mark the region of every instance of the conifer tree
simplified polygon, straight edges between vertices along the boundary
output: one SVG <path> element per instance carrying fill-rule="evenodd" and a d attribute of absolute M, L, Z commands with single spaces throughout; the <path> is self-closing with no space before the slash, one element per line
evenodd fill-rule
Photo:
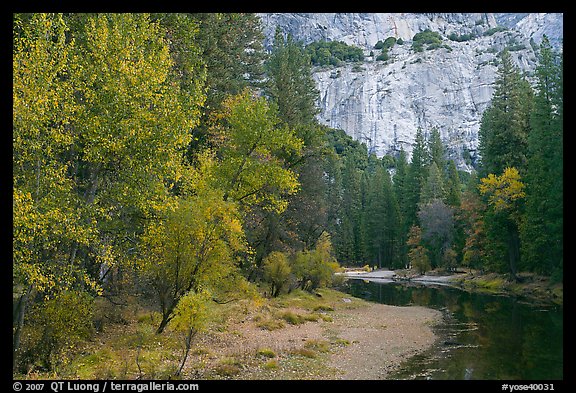
<path fill-rule="evenodd" d="M 406 179 L 404 185 L 405 210 L 404 215 L 405 220 L 404 222 L 406 234 L 412 225 L 416 224 L 418 207 L 422 187 L 427 176 L 427 168 L 429 160 L 429 153 L 423 133 L 422 129 L 418 128 L 415 138 L 411 161 L 406 175 Z"/>
<path fill-rule="evenodd" d="M 203 107 L 203 115 L 198 126 L 193 129 L 193 137 L 188 150 L 188 159 L 193 163 L 195 155 L 205 148 L 218 148 L 222 142 L 221 135 L 212 133 L 209 122 L 212 113 L 221 109 L 221 105 L 226 96 L 239 94 L 247 87 L 257 89 L 262 88 L 265 82 L 264 63 L 266 56 L 263 46 L 263 33 L 260 19 L 256 14 L 248 13 L 193 13 L 191 14 L 154 14 L 157 19 L 171 31 L 182 34 L 185 39 L 191 30 L 197 31 L 194 38 L 194 45 L 199 52 L 201 61 L 205 68 L 205 83 L 206 101 Z M 182 52 L 187 53 L 191 51 L 182 39 L 182 44 L 178 46 Z"/>
<path fill-rule="evenodd" d="M 428 169 L 428 175 L 426 180 L 422 187 L 420 199 L 419 203 L 424 204 L 428 203 L 436 199 L 444 199 L 445 191 L 444 186 L 444 182 L 442 174 L 435 161 L 432 161 Z"/>
<path fill-rule="evenodd" d="M 366 201 L 363 213 L 365 218 L 367 239 L 366 247 L 369 260 L 381 268 L 384 258 L 384 248 L 387 212 L 385 204 L 384 185 L 384 170 L 383 166 L 376 164 L 368 180 L 368 185 L 366 195 Z"/>
<path fill-rule="evenodd" d="M 279 25 L 275 33 L 272 53 L 266 64 L 266 70 L 270 79 L 267 93 L 278 105 L 280 115 L 285 122 L 292 126 L 300 124 L 310 124 L 315 123 L 315 117 L 319 110 L 316 106 L 316 102 L 319 93 L 311 74 L 311 62 L 301 43 L 295 42 L 291 34 L 285 38 Z"/>
<path fill-rule="evenodd" d="M 520 177 L 526 172 L 528 148 L 528 138 L 530 127 L 530 115 L 533 104 L 533 93 L 529 84 L 520 74 L 508 50 L 504 50 L 501 54 L 501 62 L 496 81 L 496 86 L 490 106 L 483 112 L 479 134 L 479 147 L 481 155 L 481 177 L 502 176 L 507 168 L 515 168 Z M 506 265 L 513 278 L 517 278 L 516 272 L 520 262 L 518 226 L 520 220 L 510 219 L 510 215 L 491 209 L 485 216 L 486 231 L 488 252 L 493 263 L 501 270 L 505 270 Z M 516 207 L 519 211 L 523 208 L 521 204 Z"/>
<path fill-rule="evenodd" d="M 443 178 L 446 169 L 445 148 L 440 136 L 440 132 L 437 128 L 433 128 L 431 132 L 429 141 L 428 142 L 428 147 L 430 158 L 430 164 L 435 163 L 440 172 Z"/>
<path fill-rule="evenodd" d="M 448 166 L 448 177 L 446 189 L 446 203 L 450 206 L 459 207 L 461 202 L 461 185 L 458 173 L 455 162 L 452 160 L 450 160 Z"/>
<path fill-rule="evenodd" d="M 530 270 L 540 273 L 550 274 L 554 272 L 561 275 L 563 248 L 563 182 L 562 109 L 563 105 L 562 90 L 562 66 L 558 54 L 554 52 L 547 38 L 544 37 L 540 46 L 539 61 L 536 74 L 538 78 L 531 121 L 532 130 L 528 140 L 528 162 L 526 180 L 526 211 L 521 233 L 524 266 Z"/>
<path fill-rule="evenodd" d="M 499 67 L 495 84 L 496 85 L 490 105 L 483 113 L 479 133 L 479 148 L 481 156 L 481 176 L 485 176 L 490 173 L 499 174 L 503 172 L 506 167 L 516 167 L 522 174 L 526 168 L 527 140 L 530 126 L 529 122 L 532 105 L 532 90 L 529 84 L 521 75 L 514 63 L 509 51 L 505 49 L 501 54 L 501 63 Z"/>
<path fill-rule="evenodd" d="M 397 267 L 404 267 L 407 263 L 407 254 L 406 237 L 408 232 L 405 229 L 404 221 L 406 220 L 406 204 L 407 206 L 405 195 L 406 179 L 408 168 L 408 164 L 405 151 L 402 148 L 396 161 L 395 173 L 392 179 L 394 192 L 398 207 L 398 221 L 397 225 L 398 231 L 398 255 L 395 261 Z"/>

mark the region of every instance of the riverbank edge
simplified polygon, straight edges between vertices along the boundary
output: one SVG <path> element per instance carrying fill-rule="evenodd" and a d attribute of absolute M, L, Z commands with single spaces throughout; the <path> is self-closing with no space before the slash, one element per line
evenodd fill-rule
<path fill-rule="evenodd" d="M 296 325 L 290 325 L 270 331 L 259 329 L 250 322 L 254 319 L 248 315 L 234 333 L 238 344 L 248 357 L 243 359 L 243 365 L 237 374 L 217 376 L 210 372 L 202 377 L 210 379 L 255 380 L 385 380 L 404 367 L 410 359 L 431 349 L 441 338 L 436 329 L 444 322 L 445 315 L 438 310 L 421 306 L 393 306 L 369 301 L 355 297 L 341 290 L 324 288 L 314 294 L 327 309 L 325 318 Z M 264 364 L 249 354 L 263 351 L 275 353 L 268 362 Z M 294 313 L 305 313 L 305 310 L 290 304 L 282 307 Z M 230 345 L 225 351 L 231 353 L 238 352 Z"/>
<path fill-rule="evenodd" d="M 464 272 L 459 271 L 448 274 L 441 271 L 432 271 L 422 275 L 410 269 L 391 270 L 383 269 L 351 268 L 343 268 L 342 275 L 348 279 L 359 279 L 386 282 L 404 282 L 417 283 L 425 285 L 447 285 L 459 288 L 466 291 L 516 297 L 525 301 L 534 302 L 559 306 L 563 306 L 563 283 L 552 283 L 550 278 L 530 273 L 518 273 L 520 282 L 510 280 L 510 275 L 494 273 L 484 273 L 472 270 Z"/>
<path fill-rule="evenodd" d="M 229 380 L 381 380 L 400 368 L 413 357 L 431 348 L 439 338 L 433 329 L 442 322 L 442 313 L 434 309 L 418 306 L 399 307 L 367 301 L 334 288 L 322 288 L 313 293 L 299 290 L 274 298 L 244 299 L 216 306 L 213 322 L 195 338 L 181 375 L 175 379 Z M 27 375 L 15 374 L 14 379 L 95 379 L 124 380 L 173 379 L 182 358 L 182 334 L 169 328 L 161 335 L 154 334 L 160 316 L 136 300 L 129 306 L 116 310 L 122 314 L 122 322 L 106 324 L 105 329 L 70 352 L 67 364 L 56 373 L 32 370 Z"/>

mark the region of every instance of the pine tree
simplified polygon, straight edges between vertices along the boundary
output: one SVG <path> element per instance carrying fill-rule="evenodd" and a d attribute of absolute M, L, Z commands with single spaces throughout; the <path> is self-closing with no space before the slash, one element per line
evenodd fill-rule
<path fill-rule="evenodd" d="M 315 117 L 319 110 L 316 106 L 316 102 L 319 93 L 311 74 L 311 62 L 301 43 L 295 42 L 290 34 L 285 38 L 278 25 L 275 34 L 272 52 L 266 64 L 267 73 L 270 79 L 267 93 L 278 105 L 280 115 L 285 122 L 291 126 L 315 123 Z"/>
<path fill-rule="evenodd" d="M 445 150 L 444 144 L 443 144 L 441 139 L 439 130 L 437 128 L 433 128 L 428 143 L 428 147 L 430 158 L 430 163 L 435 163 L 440 172 L 443 177 L 445 172 L 446 167 Z"/>
<path fill-rule="evenodd" d="M 436 199 L 444 199 L 445 191 L 444 182 L 442 174 L 435 161 L 432 161 L 428 169 L 428 175 L 426 180 L 422 187 L 420 199 L 419 204 L 426 204 Z"/>
<path fill-rule="evenodd" d="M 405 204 L 404 221 L 406 233 L 411 226 L 417 222 L 416 216 L 418 209 L 422 187 L 427 177 L 427 173 L 426 169 L 429 162 L 429 154 L 424 137 L 422 129 L 418 128 L 415 138 L 411 161 L 406 175 L 406 179 L 404 185 L 404 194 Z"/>
<path fill-rule="evenodd" d="M 499 174 L 507 167 L 516 167 L 522 174 L 526 168 L 527 140 L 530 126 L 529 122 L 532 105 L 532 90 L 529 84 L 520 74 L 513 62 L 509 52 L 506 48 L 501 54 L 501 64 L 498 70 L 492 101 L 482 116 L 479 134 L 479 148 L 481 156 L 481 175 L 484 176 L 490 173 Z"/>
<path fill-rule="evenodd" d="M 395 259 L 396 267 L 403 267 L 407 265 L 407 254 L 406 237 L 408 232 L 405 229 L 404 221 L 406 220 L 407 208 L 407 201 L 405 197 L 406 177 L 407 177 L 408 165 L 405 152 L 402 148 L 396 161 L 396 168 L 395 173 L 392 179 L 394 195 L 398 206 L 398 221 L 397 225 L 398 249 L 398 254 Z"/>
<path fill-rule="evenodd" d="M 195 46 L 200 54 L 200 58 L 205 68 L 205 83 L 206 101 L 203 107 L 203 115 L 199 125 L 193 129 L 193 137 L 188 150 L 188 159 L 194 163 L 194 156 L 205 148 L 218 148 L 222 142 L 222 135 L 212 132 L 209 120 L 213 112 L 221 110 L 221 104 L 227 96 L 240 94 L 245 88 L 259 89 L 263 87 L 265 82 L 264 63 L 266 56 L 263 46 L 263 33 L 260 19 L 256 14 L 246 13 L 208 13 L 174 14 L 155 14 L 154 16 L 171 31 L 171 42 L 175 33 L 187 38 L 191 31 L 196 31 L 194 39 L 194 46 L 187 45 L 185 39 L 180 39 L 181 44 L 177 47 L 184 53 L 190 53 Z"/>
<path fill-rule="evenodd" d="M 210 112 L 220 109 L 220 103 L 229 95 L 239 94 L 247 87 L 262 87 L 265 78 L 264 71 L 264 62 L 266 58 L 263 46 L 263 33 L 260 19 L 256 14 L 246 13 L 200 13 L 196 14 L 183 14 L 196 21 L 198 31 L 196 41 L 200 49 L 203 61 L 206 63 L 207 77 L 206 83 L 207 93 L 206 110 Z M 175 14 L 162 14 L 163 20 L 173 16 Z"/>
<path fill-rule="evenodd" d="M 450 159 L 448 167 L 448 177 L 446 189 L 446 196 L 445 200 L 448 205 L 454 207 L 459 207 L 461 202 L 461 185 L 460 180 L 456 166 L 455 162 Z"/>
<path fill-rule="evenodd" d="M 401 224 L 400 210 L 396 195 L 394 192 L 391 178 L 389 172 L 384 169 L 383 187 L 384 205 L 384 209 L 386 213 L 386 217 L 383 223 L 385 228 L 384 237 L 384 251 L 383 256 L 388 268 L 402 267 L 402 259 L 400 255 L 401 250 L 400 246 L 402 240 L 400 236 Z"/>
<path fill-rule="evenodd" d="M 367 243 L 367 253 L 369 260 L 381 268 L 384 258 L 384 248 L 387 211 L 386 212 L 384 189 L 384 168 L 380 165 L 375 165 L 374 172 L 370 174 L 367 182 L 368 184 L 366 195 L 366 201 L 363 213 L 365 218 Z"/>
<path fill-rule="evenodd" d="M 479 147 L 481 155 L 481 177 L 487 178 L 491 176 L 504 176 L 506 168 L 515 168 L 521 177 L 525 173 L 527 164 L 528 144 L 528 137 L 530 129 L 530 115 L 533 104 L 533 92 L 529 84 L 520 74 L 518 70 L 514 65 L 509 50 L 504 50 L 501 54 L 501 64 L 498 70 L 495 89 L 491 103 L 483 114 L 479 134 Z M 520 262 L 518 226 L 520 220 L 512 219 L 509 215 L 494 209 L 489 209 L 485 217 L 487 244 L 489 248 L 489 259 L 502 271 L 507 264 L 512 277 L 517 279 L 516 273 Z M 521 212 L 522 206 L 517 205 L 517 212 Z"/>
<path fill-rule="evenodd" d="M 526 179 L 526 209 L 524 223 L 521 230 L 523 259 L 524 265 L 530 270 L 545 274 L 560 273 L 562 269 L 563 243 L 563 189 L 562 102 L 562 73 L 559 55 L 553 51 L 548 39 L 544 37 L 540 46 L 539 59 L 537 70 L 538 83 L 531 120 L 532 131 L 528 140 L 528 163 Z"/>

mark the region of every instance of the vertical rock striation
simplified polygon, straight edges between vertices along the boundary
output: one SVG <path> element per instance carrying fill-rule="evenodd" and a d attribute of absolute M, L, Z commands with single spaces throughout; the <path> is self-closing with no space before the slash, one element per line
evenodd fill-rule
<path fill-rule="evenodd" d="M 340 41 L 363 48 L 366 57 L 362 64 L 348 64 L 338 67 L 315 68 L 314 73 L 320 92 L 319 104 L 321 111 L 318 117 L 322 123 L 334 128 L 342 129 L 355 139 L 366 143 L 370 151 L 380 156 L 394 154 L 403 149 L 410 154 L 416 131 L 420 126 L 426 133 L 437 127 L 451 157 L 460 169 L 470 170 L 477 159 L 478 133 L 482 113 L 491 100 L 500 52 L 505 47 L 509 48 L 518 67 L 530 77 L 537 65 L 533 46 L 539 43 L 545 33 L 557 47 L 561 45 L 563 21 L 563 14 L 491 14 L 487 13 L 421 14 L 398 13 L 382 14 L 261 14 L 266 38 L 265 45 L 270 48 L 277 24 L 305 44 L 315 41 Z M 440 33 L 445 47 L 415 52 L 411 47 L 413 35 L 427 29 Z M 395 44 L 389 51 L 389 59 L 384 61 L 375 60 L 380 51 L 373 46 L 389 37 L 402 38 L 404 45 Z"/>

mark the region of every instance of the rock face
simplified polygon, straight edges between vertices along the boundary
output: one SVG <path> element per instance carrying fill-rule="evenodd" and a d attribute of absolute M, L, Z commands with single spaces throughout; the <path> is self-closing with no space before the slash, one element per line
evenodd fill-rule
<path fill-rule="evenodd" d="M 561 46 L 563 14 L 494 14 L 482 13 L 426 14 L 393 13 L 389 14 L 261 14 L 266 38 L 265 45 L 270 46 L 277 25 L 305 44 L 318 40 L 339 41 L 364 48 L 365 58 L 363 64 L 348 64 L 338 67 L 315 68 L 314 75 L 320 94 L 318 119 L 329 127 L 342 129 L 355 139 L 365 143 L 370 151 L 380 156 L 394 154 L 403 149 L 410 154 L 416 131 L 420 127 L 426 134 L 436 127 L 448 148 L 448 153 L 460 169 L 470 170 L 478 158 L 478 132 L 482 114 L 490 102 L 494 88 L 499 52 L 506 47 L 510 49 L 517 66 L 530 77 L 536 66 L 536 57 L 532 45 L 537 45 L 545 33 L 554 45 Z M 443 47 L 416 53 L 411 47 L 413 35 L 427 29 L 440 33 L 447 48 Z M 386 61 L 375 60 L 380 51 L 373 48 L 376 43 L 389 37 L 402 38 L 404 45 L 395 44 L 388 52 L 390 58 Z M 455 36 L 469 35 L 470 39 L 459 42 L 448 39 Z"/>

